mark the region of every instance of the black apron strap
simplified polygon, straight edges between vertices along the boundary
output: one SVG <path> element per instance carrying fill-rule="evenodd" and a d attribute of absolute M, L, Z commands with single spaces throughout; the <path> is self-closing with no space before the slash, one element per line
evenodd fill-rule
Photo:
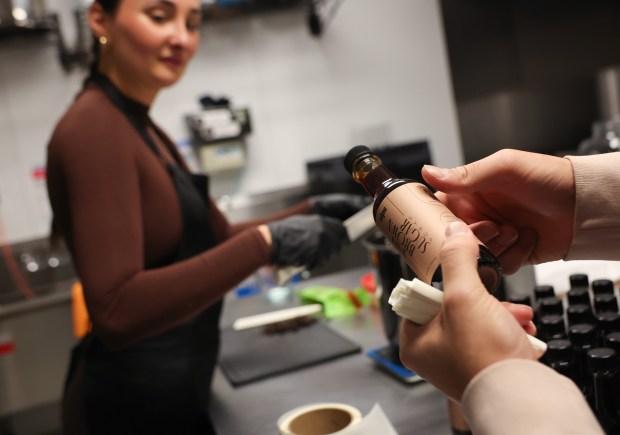
<path fill-rule="evenodd" d="M 94 74 L 90 80 L 97 84 L 109 98 L 121 111 L 153 152 L 164 161 L 174 183 L 178 195 L 184 222 L 184 233 L 176 260 L 183 260 L 216 245 L 216 240 L 209 224 L 208 215 L 209 204 L 208 193 L 209 178 L 203 174 L 191 174 L 179 165 L 172 165 L 163 158 L 159 149 L 152 138 L 148 133 L 146 126 L 151 122 L 147 119 L 140 119 L 135 110 L 131 110 L 130 104 L 127 100 L 116 88 L 108 78 L 100 74 Z M 157 129 L 153 130 L 157 135 Z"/>

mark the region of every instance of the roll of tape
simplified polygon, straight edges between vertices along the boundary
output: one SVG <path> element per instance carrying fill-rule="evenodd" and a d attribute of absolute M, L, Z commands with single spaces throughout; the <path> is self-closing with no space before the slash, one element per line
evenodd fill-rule
<path fill-rule="evenodd" d="M 317 403 L 302 406 L 289 411 L 281 416 L 278 420 L 278 427 L 280 435 L 318 435 L 337 434 L 354 424 L 359 423 L 362 419 L 362 413 L 356 408 L 347 404 L 337 403 Z"/>

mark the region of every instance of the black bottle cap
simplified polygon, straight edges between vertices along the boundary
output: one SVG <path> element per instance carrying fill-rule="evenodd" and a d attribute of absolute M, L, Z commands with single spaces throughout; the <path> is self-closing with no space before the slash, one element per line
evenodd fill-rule
<path fill-rule="evenodd" d="M 588 276 L 587 274 L 579 273 L 574 273 L 576 274 L 571 274 L 569 277 L 570 287 L 572 288 L 583 287 L 588 288 L 589 286 L 589 281 Z"/>
<path fill-rule="evenodd" d="M 568 323 L 571 325 L 575 324 L 584 323 L 592 323 L 594 318 L 590 304 L 575 304 L 567 307 L 566 311 Z"/>
<path fill-rule="evenodd" d="M 604 312 L 596 315 L 597 322 L 597 327 L 602 331 L 611 332 L 620 331 L 620 313 L 614 312 Z"/>
<path fill-rule="evenodd" d="M 367 155 L 371 155 L 372 151 L 366 146 L 362 145 L 358 145 L 350 149 L 347 153 L 344 158 L 344 166 L 350 174 L 352 171 L 354 162 L 360 157 Z"/>
<path fill-rule="evenodd" d="M 570 325 L 568 335 L 570 340 L 574 346 L 578 346 L 591 345 L 595 342 L 595 327 L 591 324 L 585 323 Z"/>
<path fill-rule="evenodd" d="M 619 312 L 618 303 L 615 294 L 601 294 L 594 297 L 594 306 L 597 313 L 608 312 Z"/>
<path fill-rule="evenodd" d="M 572 361 L 574 357 L 574 352 L 572 344 L 569 340 L 565 339 L 552 339 L 547 342 L 547 349 L 544 355 L 544 360 L 550 364 L 561 361 Z"/>
<path fill-rule="evenodd" d="M 554 287 L 550 285 L 539 285 L 535 286 L 534 291 L 535 299 L 538 300 L 547 297 L 551 297 L 555 296 L 555 294 Z"/>
<path fill-rule="evenodd" d="M 605 337 L 604 344 L 605 342 L 605 347 L 613 348 L 617 353 L 620 352 L 620 332 L 615 331 L 617 332 L 612 332 L 608 333 Z"/>
<path fill-rule="evenodd" d="M 616 368 L 617 364 L 617 354 L 615 350 L 611 348 L 603 347 L 591 349 L 587 352 L 587 362 L 589 371 L 593 373 L 605 370 L 610 370 Z"/>
<path fill-rule="evenodd" d="M 531 297 L 528 295 L 516 295 L 509 298 L 508 301 L 512 303 L 517 304 L 527 305 L 531 307 L 532 306 Z"/>
<path fill-rule="evenodd" d="M 594 295 L 605 294 L 614 294 L 614 286 L 612 281 L 608 279 L 599 279 L 592 282 L 592 290 Z"/>
<path fill-rule="evenodd" d="M 590 296 L 587 288 L 572 288 L 567 294 L 568 301 L 569 305 L 580 304 L 590 304 Z"/>
<path fill-rule="evenodd" d="M 539 321 L 538 330 L 537 336 L 544 341 L 548 341 L 553 339 L 566 338 L 566 330 L 563 316 L 556 314 L 549 314 L 541 317 Z"/>
<path fill-rule="evenodd" d="M 542 316 L 550 314 L 555 314 L 562 315 L 564 312 L 563 303 L 559 298 L 552 296 L 554 297 L 544 297 L 538 301 L 539 305 L 538 307 L 539 315 Z"/>

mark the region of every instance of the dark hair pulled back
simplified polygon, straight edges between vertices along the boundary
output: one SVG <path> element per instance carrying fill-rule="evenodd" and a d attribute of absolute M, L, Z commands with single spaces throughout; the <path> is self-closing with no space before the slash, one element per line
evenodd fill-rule
<path fill-rule="evenodd" d="M 87 79 L 93 76 L 97 72 L 98 68 L 100 51 L 100 47 L 98 39 L 94 35 L 93 39 L 92 52 L 92 61 L 89 70 L 89 75 Z M 94 3 L 98 3 L 106 13 L 111 15 L 115 14 L 122 0 L 94 0 Z"/>

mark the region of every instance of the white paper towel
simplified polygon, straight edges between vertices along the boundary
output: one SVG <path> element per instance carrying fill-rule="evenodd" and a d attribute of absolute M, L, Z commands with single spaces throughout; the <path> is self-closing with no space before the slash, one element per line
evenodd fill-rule
<path fill-rule="evenodd" d="M 315 411 L 331 408 L 345 411 L 351 415 L 351 421 L 347 426 L 329 435 L 374 435 L 378 434 L 387 435 L 398 435 L 394 428 L 378 403 L 374 405 L 371 411 L 364 418 L 358 409 L 349 405 L 340 403 L 317 403 L 299 407 L 285 413 L 278 420 L 278 427 L 280 435 L 297 435 L 291 430 L 290 425 L 293 420 L 303 415 L 306 415 Z"/>

